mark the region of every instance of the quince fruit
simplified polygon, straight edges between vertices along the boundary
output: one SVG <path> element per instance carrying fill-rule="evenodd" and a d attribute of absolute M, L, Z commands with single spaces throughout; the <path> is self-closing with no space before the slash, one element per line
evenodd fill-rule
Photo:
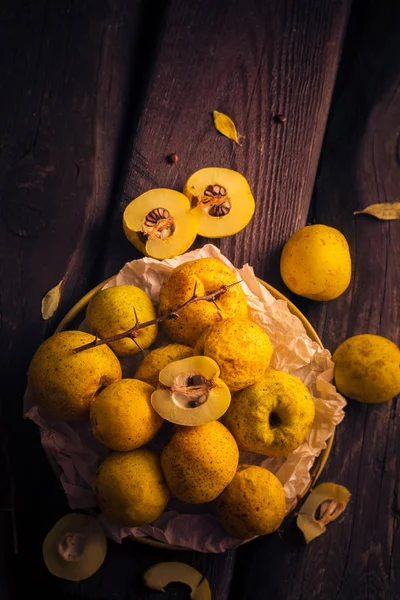
<path fill-rule="evenodd" d="M 123 215 L 123 227 L 126 236 L 131 243 L 144 254 L 160 260 L 174 257 L 187 251 L 196 238 L 198 230 L 198 216 L 192 212 L 189 200 L 179 192 L 164 188 L 157 188 L 144 193 L 132 201 L 126 208 Z"/>
<path fill-rule="evenodd" d="M 282 278 L 284 282 L 291 291 L 301 296 L 314 300 L 322 301 L 335 299 L 345 291 L 350 283 L 351 277 L 351 258 L 348 244 L 342 233 L 334 228 L 323 225 L 311 225 L 303 228 L 294 233 L 285 244 L 281 255 L 280 268 Z"/>
<path fill-rule="evenodd" d="M 156 318 L 155 309 L 150 299 L 145 292 L 136 286 L 128 285 L 121 285 L 104 289 L 95 294 L 89 303 L 86 313 L 86 321 L 90 330 L 101 338 L 108 338 L 132 328 L 136 323 L 136 319 L 140 322 L 150 321 Z M 109 346 L 120 357 L 134 355 L 147 348 L 156 340 L 158 326 L 154 324 L 137 331 L 136 344 L 131 338 L 125 338 L 115 341 L 109 342 Z"/>
<path fill-rule="evenodd" d="M 66 515 L 59 520 L 47 535 L 43 543 L 43 556 L 46 566 L 51 573 L 60 578 L 71 581 L 80 581 L 91 577 L 102 565 L 106 556 L 107 548 L 107 542 L 105 534 L 98 520 L 92 516 L 76 513 Z"/>
<path fill-rule="evenodd" d="M 240 450 L 253 452 L 268 456 L 287 456 L 303 443 L 314 420 L 315 410 L 313 399 L 305 385 L 298 378 L 283 372 L 271 370 L 255 384 L 240 391 L 233 396 L 230 407 L 224 417 L 224 422 L 236 439 Z"/>
<path fill-rule="evenodd" d="M 127 452 L 113 452 L 101 463 L 96 474 L 94 485 L 94 491 L 104 515 L 111 521 L 121 526 L 135 527 L 153 522 L 162 514 L 168 502 L 170 495 L 160 468 L 160 463 L 157 454 L 149 450 L 141 448 Z"/>
<path fill-rule="evenodd" d="M 255 202 L 248 182 L 243 175 L 231 169 L 211 167 L 198 170 L 189 178 L 184 187 L 183 192 L 189 199 L 193 208 L 192 212 L 198 219 L 198 231 L 199 235 L 211 238 L 219 238 L 232 235 L 242 230 L 250 222 L 255 210 Z"/>
<path fill-rule="evenodd" d="M 184 263 L 174 269 L 161 285 L 160 296 L 159 314 L 164 315 L 172 312 L 192 298 L 195 292 L 198 297 L 218 289 L 225 285 L 230 285 L 237 282 L 236 276 L 222 261 L 212 258 L 203 258 Z M 200 301 L 189 305 L 179 313 L 179 318 L 175 320 L 168 320 L 163 323 L 164 330 L 171 340 L 178 343 L 194 346 L 201 333 L 209 326 L 223 319 L 231 317 L 248 317 L 247 299 L 240 285 L 233 285 L 218 297 L 216 303 L 205 301 Z"/>
<path fill-rule="evenodd" d="M 151 396 L 154 391 L 152 386 L 144 382 L 134 379 L 123 379 L 109 386 L 96 397 L 91 406 L 90 417 L 94 435 L 102 443 L 113 450 L 122 451 L 129 451 L 140 447 L 148 443 L 158 432 L 162 425 L 162 419 L 151 405 Z"/>
<path fill-rule="evenodd" d="M 268 470 L 258 466 L 240 465 L 236 474 L 233 479 L 219 497 L 217 501 L 217 516 L 224 529 L 235 538 L 246 539 L 259 535 L 269 534 L 279 529 L 285 515 L 286 507 L 285 496 L 282 484 L 276 476 Z"/>
<path fill-rule="evenodd" d="M 211 592 L 209 584 L 207 580 L 202 574 L 192 567 L 184 563 L 170 561 L 156 564 L 149 568 L 144 574 L 144 583 L 151 589 L 163 592 L 165 591 L 165 587 L 171 583 L 176 582 L 182 583 L 190 587 L 191 591 L 190 596 L 191 600 L 211 600 Z"/>
<path fill-rule="evenodd" d="M 180 344 L 169 344 L 153 350 L 143 359 L 135 374 L 135 378 L 146 382 L 156 388 L 159 382 L 159 374 L 162 369 L 172 362 L 193 356 L 193 348 Z"/>
<path fill-rule="evenodd" d="M 230 318 L 219 322 L 205 331 L 199 339 L 195 347 L 195 354 L 202 354 L 211 358 L 218 364 L 221 370 L 221 378 L 227 385 L 231 391 L 237 391 L 252 384 L 262 377 L 269 365 L 273 350 L 269 337 L 258 325 L 249 319 L 237 318 Z"/>
<path fill-rule="evenodd" d="M 28 386 L 32 393 L 41 414 L 46 418 L 53 420 L 64 420 L 69 421 L 88 418 L 90 407 L 97 394 L 104 388 L 121 379 L 121 366 L 116 356 L 107 345 L 101 345 L 75 354 L 73 350 L 88 343 L 93 342 L 93 336 L 84 332 L 71 330 L 54 334 L 40 345 L 31 361 L 28 372 Z"/>
<path fill-rule="evenodd" d="M 160 388 L 152 393 L 151 402 L 154 408 L 161 417 L 176 424 L 190 426 L 201 425 L 216 420 L 224 414 L 229 406 L 231 398 L 230 391 L 224 382 L 219 378 L 220 370 L 217 364 L 212 359 L 202 356 L 195 356 L 171 363 L 161 371 L 159 376 Z"/>
<path fill-rule="evenodd" d="M 231 433 L 218 420 L 203 425 L 192 427 L 179 427 L 169 442 L 164 448 L 161 455 L 161 467 L 170 490 L 177 498 L 185 502 L 197 504 L 209 502 L 215 499 L 231 481 L 237 469 L 239 457 L 238 447 Z"/>
<path fill-rule="evenodd" d="M 332 358 L 335 364 L 334 376 L 336 385 L 339 391 L 349 398 L 367 403 L 379 403 L 389 401 L 400 393 L 400 350 L 396 344 L 381 336 L 369 334 L 361 334 L 349 338 L 340 345 L 334 353 Z"/>

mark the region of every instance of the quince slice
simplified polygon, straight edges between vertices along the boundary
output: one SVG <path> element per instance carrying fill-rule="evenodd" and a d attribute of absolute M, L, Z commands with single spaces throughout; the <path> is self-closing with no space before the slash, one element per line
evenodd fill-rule
<path fill-rule="evenodd" d="M 196 172 L 189 178 L 184 187 L 183 192 L 189 199 L 193 207 L 192 212 L 199 218 L 198 231 L 199 235 L 212 238 L 219 238 L 235 234 L 244 228 L 252 218 L 255 208 L 255 201 L 248 183 L 244 176 L 234 170 L 223 168 L 210 167 L 202 169 Z"/>
<path fill-rule="evenodd" d="M 219 378 L 220 370 L 216 362 L 208 357 L 195 356 L 172 362 L 159 372 L 160 388 L 153 392 L 151 399 L 152 406 L 161 417 L 175 424 L 190 426 L 202 425 L 218 419 L 224 414 L 230 405 L 231 397 L 230 391 L 224 382 Z"/>
<path fill-rule="evenodd" d="M 186 564 L 179 562 L 163 562 L 150 567 L 144 574 L 144 582 L 150 588 L 155 590 L 164 592 L 167 585 L 174 582 L 183 583 L 191 588 L 190 598 L 193 600 L 211 600 L 211 590 L 207 579 L 202 574 L 192 567 Z"/>
<path fill-rule="evenodd" d="M 189 201 L 182 193 L 165 188 L 157 188 L 146 192 L 130 202 L 123 213 L 123 226 L 126 237 L 134 246 L 144 254 L 160 260 L 174 257 L 188 250 L 196 237 L 198 228 L 198 216 L 190 210 L 191 206 Z"/>
<path fill-rule="evenodd" d="M 107 543 L 105 534 L 97 519 L 92 516 L 75 513 L 71 513 L 60 519 L 48 533 L 43 544 L 43 557 L 48 570 L 57 577 L 71 581 L 80 581 L 90 577 L 100 568 L 105 558 L 107 550 Z"/>
<path fill-rule="evenodd" d="M 297 517 L 297 525 L 302 531 L 307 543 L 326 532 L 326 524 L 337 519 L 345 509 L 351 496 L 350 492 L 346 487 L 332 483 L 324 483 L 319 485 L 311 491 L 307 499 L 302 506 Z M 319 508 L 319 518 L 315 517 Z"/>

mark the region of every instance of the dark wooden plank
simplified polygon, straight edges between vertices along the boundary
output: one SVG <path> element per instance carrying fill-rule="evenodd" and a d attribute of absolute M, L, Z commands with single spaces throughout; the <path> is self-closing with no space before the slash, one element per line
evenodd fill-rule
<path fill-rule="evenodd" d="M 96 263 L 103 236 L 120 146 L 124 136 L 124 113 L 130 101 L 129 96 L 133 51 L 137 42 L 136 28 L 140 2 L 128 3 L 118 0 L 44 2 L 39 0 L 35 3 L 3 1 L 0 8 L 0 267 L 2 282 L 0 301 L 1 323 L 0 349 L 2 381 L 0 414 L 7 437 L 2 437 L 2 445 L 11 456 L 16 495 L 19 553 L 17 560 L 11 560 L 13 550 L 12 529 L 8 522 L 13 483 L 2 470 L 1 498 L 6 503 L 5 526 L 0 538 L 5 547 L 7 576 L 14 570 L 14 584 L 19 588 L 28 580 L 31 586 L 53 592 L 52 579 L 44 578 L 41 545 L 44 533 L 67 507 L 60 483 L 56 479 L 41 449 L 36 426 L 22 420 L 22 397 L 26 381 L 25 375 L 30 358 L 44 337 L 51 333 L 61 317 L 93 284 Z M 62 279 L 64 280 L 62 304 L 50 322 L 42 321 L 40 310 L 41 297 Z"/>
<path fill-rule="evenodd" d="M 256 196 L 257 212 L 250 226 L 237 236 L 216 243 L 237 266 L 248 261 L 259 275 L 274 283 L 278 282 L 278 252 L 284 240 L 306 219 L 350 2 L 308 2 L 245 0 L 214 2 L 207 0 L 202 2 L 170 2 L 146 101 L 140 116 L 120 205 L 115 217 L 105 258 L 103 276 L 110 275 L 120 269 L 124 262 L 140 256 L 125 239 L 121 227 L 122 210 L 131 199 L 148 189 L 159 186 L 181 189 L 188 176 L 200 167 L 216 165 L 237 169 L 247 176 Z M 189 554 L 185 560 L 196 564 L 200 559 L 205 574 L 211 581 L 215 597 L 221 600 L 227 599 L 234 561 L 230 552 L 224 557 L 211 555 L 203 558 Z M 241 147 L 237 147 L 214 131 L 210 114 L 213 109 L 219 109 L 231 115 L 245 139 Z M 266 560 L 259 561 L 251 546 L 251 555 L 266 580 Z M 179 162 L 171 167 L 165 159 L 172 152 L 179 154 Z M 276 113 L 288 115 L 285 125 L 276 123 L 273 118 Z M 143 550 L 142 568 L 156 556 Z M 164 559 L 181 560 L 181 553 L 164 553 Z M 135 588 L 139 598 L 151 598 L 151 594 Z M 198 245 L 207 241 L 198 238 Z"/>
<path fill-rule="evenodd" d="M 329 303 L 314 303 L 296 298 L 295 302 L 307 315 L 330 351 L 350 335 L 367 332 L 380 334 L 400 343 L 400 263 L 400 222 L 380 222 L 368 217 L 353 217 L 353 212 L 375 202 L 398 201 L 400 193 L 399 143 L 400 101 L 400 74 L 399 70 L 400 40 L 398 33 L 400 10 L 398 2 L 370 0 L 366 2 L 356 0 L 351 17 L 313 202 L 309 219 L 336 227 L 346 235 L 351 247 L 354 271 L 351 286 L 343 296 Z M 338 428 L 332 453 L 321 480 L 338 482 L 347 486 L 353 494 L 348 510 L 323 536 L 306 547 L 294 526 L 285 528 L 283 544 L 277 537 L 259 543 L 254 554 L 248 551 L 241 555 L 238 565 L 237 594 L 231 598 L 261 600 L 271 594 L 275 599 L 362 600 L 372 599 L 394 600 L 400 597 L 400 580 L 397 567 L 400 559 L 399 513 L 399 475 L 400 419 L 397 400 L 381 406 L 368 406 L 349 401 L 344 422 Z M 272 564 L 267 579 L 260 571 L 260 564 Z"/>

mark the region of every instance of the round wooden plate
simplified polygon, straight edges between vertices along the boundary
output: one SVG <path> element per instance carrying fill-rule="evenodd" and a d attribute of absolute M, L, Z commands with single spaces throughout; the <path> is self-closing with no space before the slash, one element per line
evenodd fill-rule
<path fill-rule="evenodd" d="M 83 319 L 84 312 L 89 302 L 94 295 L 103 288 L 106 283 L 113 278 L 109 278 L 101 283 L 91 290 L 77 302 L 62 320 L 56 330 L 56 333 L 77 326 Z M 309 337 L 323 348 L 323 345 L 317 334 L 307 319 L 295 305 L 281 293 L 269 284 L 258 278 L 256 279 L 268 290 L 275 299 L 284 300 L 287 304 L 289 309 L 294 315 L 298 317 L 303 324 Z M 310 482 L 303 494 L 302 498 L 307 494 L 311 486 L 315 484 L 322 472 L 328 459 L 333 443 L 334 434 L 327 440 L 327 446 L 316 459 L 310 471 Z M 141 537 L 131 536 L 135 541 L 156 547 L 187 551 L 190 549 L 178 546 L 169 545 L 161 541 L 148 537 Z M 294 506 L 288 514 L 290 514 L 295 508 Z"/>

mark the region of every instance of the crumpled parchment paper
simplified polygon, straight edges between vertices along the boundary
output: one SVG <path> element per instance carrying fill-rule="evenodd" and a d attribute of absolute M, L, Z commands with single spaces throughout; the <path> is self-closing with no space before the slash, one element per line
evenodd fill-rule
<path fill-rule="evenodd" d="M 160 287 L 165 277 L 173 268 L 186 261 L 206 257 L 214 257 L 223 261 L 242 281 L 241 286 L 247 297 L 251 318 L 267 332 L 274 348 L 271 367 L 296 375 L 304 382 L 313 396 L 316 409 L 315 421 L 305 443 L 287 458 L 268 458 L 250 453 L 241 453 L 241 462 L 261 465 L 273 471 L 284 485 L 288 511 L 294 505 L 310 481 L 309 471 L 315 459 L 326 446 L 327 441 L 343 418 L 346 401 L 337 391 L 332 383 L 333 365 L 329 351 L 310 339 L 301 321 L 291 313 L 285 301 L 275 299 L 257 280 L 250 265 L 246 265 L 237 271 L 215 246 L 208 244 L 202 248 L 162 262 L 149 258 L 145 258 L 127 263 L 121 270 L 105 287 L 116 285 L 131 284 L 142 288 L 157 305 Z M 60 422 L 50 424 L 41 418 L 28 389 L 25 396 L 25 414 L 39 426 L 42 444 L 54 468 L 59 476 L 72 509 L 89 509 L 96 506 L 96 501 L 91 489 L 91 484 L 98 465 L 110 452 L 98 442 L 91 433 L 90 422 L 72 424 Z M 195 506 L 182 503 L 173 499 L 162 516 L 151 525 L 133 528 L 120 528 L 99 517 L 108 535 L 117 541 L 133 533 L 136 537 L 150 536 L 164 542 L 204 552 L 223 552 L 244 542 L 228 536 L 220 526 L 214 514 L 212 505 Z M 135 364 L 124 359 L 123 368 L 124 376 L 134 376 Z"/>

